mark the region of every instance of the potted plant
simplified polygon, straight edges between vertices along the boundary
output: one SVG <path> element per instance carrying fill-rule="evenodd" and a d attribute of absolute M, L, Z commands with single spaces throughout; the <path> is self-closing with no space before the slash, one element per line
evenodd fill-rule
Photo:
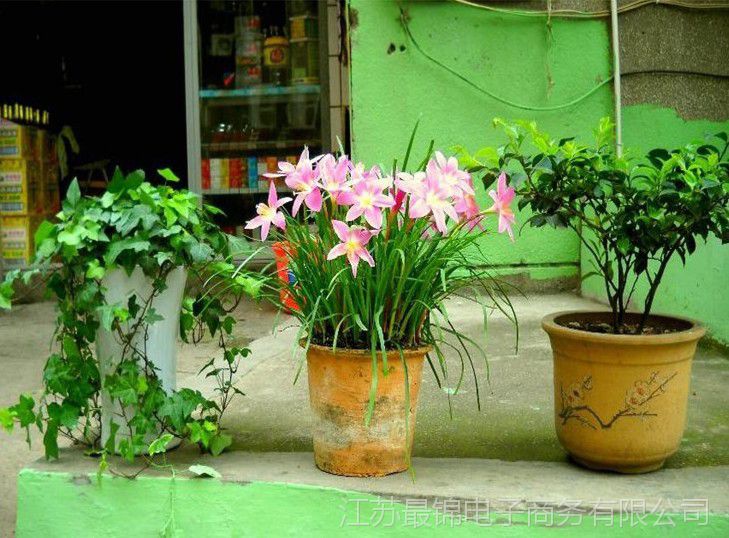
<path fill-rule="evenodd" d="M 476 204 L 471 176 L 459 169 L 457 161 L 437 152 L 407 173 L 410 149 L 399 167 L 397 161 L 388 172 L 329 154 L 312 159 L 305 148 L 297 164 L 279 163 L 280 173 L 273 174 L 267 203 L 257 205 L 257 216 L 247 223 L 247 228 L 260 228 L 263 240 L 271 233 L 284 245 L 292 278 L 277 280 L 297 307 L 291 311 L 301 324 L 298 342 L 306 356 L 311 409 L 314 415 L 313 440 L 316 466 L 329 473 L 352 476 L 380 476 L 408 469 L 423 364 L 426 359 L 440 384 L 446 373 L 445 351 L 453 347 L 465 367 L 472 360 L 472 341 L 449 322 L 444 301 L 455 294 L 481 301 L 485 307 L 503 309 L 513 318 L 508 300 L 483 267 L 477 243 L 485 234 L 481 221 L 487 213 L 498 213 L 508 229 L 512 191 L 504 186 L 491 194 L 498 200 L 491 209 L 481 210 Z M 290 214 L 283 208 L 292 198 L 278 198 L 275 181 L 282 178 L 294 193 Z M 281 294 L 272 293 L 271 300 L 281 302 Z"/>
<path fill-rule="evenodd" d="M 10 272 L 0 287 L 0 307 L 9 308 L 15 281 L 41 275 L 49 293 L 56 298 L 58 314 L 54 348 L 43 370 L 44 391 L 38 403 L 29 395 L 22 395 L 16 405 L 0 410 L 0 425 L 12 430 L 14 423 L 26 429 L 35 424 L 43 433 L 47 457 L 58 457 L 58 435 L 105 452 L 117 452 L 131 460 L 138 453 L 162 451 L 184 437 L 213 453 L 220 453 L 233 439 L 219 428 L 219 418 L 238 389 L 233 386 L 233 376 L 246 349 L 227 348 L 226 339 L 235 323 L 223 304 L 226 294 L 256 293 L 262 280 L 236 268 L 229 258 L 238 245 L 212 222 L 217 208 L 199 204 L 195 194 L 168 185 L 179 180 L 168 168 L 159 171 L 165 183 L 156 186 L 146 181 L 141 170 L 125 175 L 117 169 L 103 197 L 82 196 L 77 181 L 72 181 L 60 212 L 53 222 L 44 221 L 35 233 L 36 259 L 28 269 Z M 217 399 L 206 399 L 200 392 L 176 386 L 176 339 L 179 331 L 184 339 L 199 340 L 203 327 L 219 339 L 223 361 L 212 359 L 202 370 L 217 381 Z M 187 275 L 204 281 L 195 297 L 185 295 Z"/>
<path fill-rule="evenodd" d="M 729 165 L 721 159 L 727 154 L 727 135 L 717 135 L 722 147 L 695 143 L 672 151 L 657 148 L 641 159 L 617 157 L 612 147 L 613 125 L 605 118 L 598 126 L 595 146 L 582 145 L 571 139 L 553 140 L 530 122 L 511 124 L 496 120 L 506 131 L 510 142 L 497 150 L 484 150 L 468 164 L 483 173 L 486 185 L 505 170 L 517 188 L 520 208 L 529 207 L 533 213 L 528 222 L 533 226 L 568 226 L 577 232 L 594 269 L 582 277 L 601 277 L 611 309 L 606 312 L 562 312 L 545 316 L 542 325 L 550 338 L 554 356 L 555 424 L 559 440 L 575 461 L 588 467 L 634 474 L 658 469 L 678 448 L 684 430 L 692 359 L 705 329 L 695 321 L 679 317 L 652 314 L 652 306 L 669 261 L 677 257 L 683 262 L 695 250 L 698 237 L 705 239 L 712 234 L 729 243 Z M 644 301 L 635 312 L 632 308 L 638 289 L 644 290 Z M 535 148 L 527 155 L 524 146 Z"/>

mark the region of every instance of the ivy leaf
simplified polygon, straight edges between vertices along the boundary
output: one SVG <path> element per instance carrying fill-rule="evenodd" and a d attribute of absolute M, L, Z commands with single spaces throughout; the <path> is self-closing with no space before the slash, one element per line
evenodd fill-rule
<path fill-rule="evenodd" d="M 198 263 L 207 261 L 213 253 L 213 249 L 207 244 L 196 241 L 191 245 L 190 250 L 190 254 L 194 262 Z"/>
<path fill-rule="evenodd" d="M 103 278 L 105 274 L 105 269 L 100 264 L 98 260 L 91 260 L 88 265 L 85 275 L 87 279 L 91 279 L 94 280 Z"/>
<path fill-rule="evenodd" d="M 210 444 L 210 451 L 212 455 L 217 456 L 221 454 L 224 450 L 232 444 L 232 437 L 229 435 L 220 433 L 216 435 L 211 439 Z"/>
<path fill-rule="evenodd" d="M 160 176 L 162 176 L 166 181 L 173 182 L 179 182 L 180 180 L 169 168 L 165 168 L 163 169 L 157 170 Z"/>
<path fill-rule="evenodd" d="M 27 394 L 22 394 L 19 399 L 19 402 L 10 408 L 10 412 L 14 414 L 19 422 L 21 427 L 26 427 L 32 424 L 36 421 L 36 415 L 33 410 L 35 403 L 33 397 Z"/>
<path fill-rule="evenodd" d="M 167 433 L 159 437 L 149 444 L 148 453 L 151 456 L 155 454 L 162 453 L 166 451 L 167 447 L 173 438 L 172 434 Z"/>
<path fill-rule="evenodd" d="M 114 263 L 120 254 L 126 250 L 134 250 L 135 252 L 139 252 L 147 250 L 150 248 L 150 242 L 142 239 L 128 238 L 115 241 L 110 244 L 109 249 L 105 257 L 106 264 L 110 265 Z"/>
<path fill-rule="evenodd" d="M 243 275 L 238 275 L 235 279 L 235 283 L 241 287 L 245 293 L 251 297 L 256 298 L 260 295 L 260 291 L 264 284 L 264 280 Z"/>
<path fill-rule="evenodd" d="M 102 195 L 100 203 L 103 208 L 108 208 L 112 206 L 116 198 L 116 197 L 111 191 L 107 190 L 107 192 L 106 192 Z"/>
<path fill-rule="evenodd" d="M 67 201 L 71 208 L 75 208 L 78 204 L 81 198 L 81 194 L 77 179 L 75 177 L 69 186 L 67 192 L 65 201 Z"/>
<path fill-rule="evenodd" d="M 144 322 L 150 326 L 158 321 L 163 321 L 164 317 L 158 313 L 154 307 L 150 307 L 144 317 Z"/>
<path fill-rule="evenodd" d="M 54 420 L 49 420 L 47 424 L 43 439 L 45 450 L 45 455 L 46 459 L 58 459 L 59 453 L 57 441 L 58 433 L 58 423 Z"/>
<path fill-rule="evenodd" d="M 213 468 L 208 466 L 196 464 L 197 465 L 192 465 L 187 469 L 196 476 L 206 478 L 220 478 L 223 476 Z"/>
<path fill-rule="evenodd" d="M 125 191 L 137 189 L 144 181 L 145 177 L 144 171 L 140 169 L 141 170 L 136 170 L 127 175 L 123 185 Z"/>
<path fill-rule="evenodd" d="M 230 316 L 226 316 L 221 324 L 221 326 L 225 331 L 227 334 L 231 334 L 234 326 L 235 322 L 234 318 Z"/>
<path fill-rule="evenodd" d="M 82 233 L 82 229 L 76 226 L 71 226 L 66 229 L 62 230 L 58 235 L 58 242 L 71 246 L 76 246 L 80 244 L 82 239 L 81 235 Z"/>
<path fill-rule="evenodd" d="M 80 408 L 72 404 L 65 400 L 62 405 L 59 420 L 61 425 L 68 429 L 72 429 L 76 426 L 80 412 Z"/>
<path fill-rule="evenodd" d="M 113 194 L 118 193 L 122 191 L 124 186 L 124 176 L 119 167 L 117 166 L 112 177 L 111 181 L 107 187 L 107 191 Z"/>
<path fill-rule="evenodd" d="M 11 306 L 11 300 L 14 293 L 13 285 L 11 280 L 6 280 L 0 284 L 0 309 L 10 310 Z"/>
<path fill-rule="evenodd" d="M 38 227 L 34 235 L 34 244 L 39 245 L 48 238 L 53 233 L 55 229 L 55 225 L 45 219 Z"/>
<path fill-rule="evenodd" d="M 0 426 L 7 432 L 12 432 L 14 425 L 15 413 L 8 408 L 0 408 Z"/>

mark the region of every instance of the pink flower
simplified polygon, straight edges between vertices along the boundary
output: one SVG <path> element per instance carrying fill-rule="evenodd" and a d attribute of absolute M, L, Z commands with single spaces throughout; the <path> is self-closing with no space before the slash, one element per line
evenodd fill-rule
<path fill-rule="evenodd" d="M 435 158 L 429 161 L 426 168 L 426 172 L 428 176 L 436 176 L 439 182 L 451 189 L 451 193 L 455 196 L 462 193 L 471 195 L 475 194 L 470 176 L 467 172 L 463 171 L 458 168 L 458 160 L 454 157 L 446 158 L 440 151 L 436 151 Z"/>
<path fill-rule="evenodd" d="M 250 229 L 261 228 L 261 239 L 265 240 L 268 236 L 271 224 L 285 231 L 285 218 L 283 213 L 277 209 L 292 199 L 289 197 L 285 197 L 279 200 L 273 180 L 270 184 L 268 199 L 268 204 L 261 203 L 257 204 L 256 208 L 257 216 L 247 222 L 245 228 Z"/>
<path fill-rule="evenodd" d="M 383 194 L 384 185 L 383 181 L 378 178 L 361 181 L 355 184 L 352 192 L 346 192 L 341 194 L 339 198 L 339 203 L 343 205 L 351 205 L 346 216 L 346 221 L 351 221 L 356 219 L 363 215 L 365 219 L 373 228 L 378 229 L 382 227 L 382 209 L 391 207 L 395 204 L 391 196 Z"/>
<path fill-rule="evenodd" d="M 312 165 L 322 157 L 310 159 L 308 149 L 306 146 L 301 154 L 298 162 L 295 166 L 287 162 L 278 162 L 280 172 L 263 174 L 266 177 L 272 178 L 279 177 L 285 177 L 285 182 L 295 193 L 295 197 L 292 209 L 292 215 L 296 215 L 302 203 L 305 203 L 310 210 L 316 212 L 320 211 L 322 203 L 322 198 L 317 179 L 317 174 Z"/>
<path fill-rule="evenodd" d="M 418 172 L 409 180 L 400 180 L 397 187 L 411 193 L 411 200 L 409 208 L 409 217 L 415 219 L 432 214 L 437 230 L 444 234 L 447 233 L 446 216 L 450 216 L 453 220 L 458 220 L 458 216 L 452 204 L 450 188 L 440 183 L 439 178 L 435 175 L 427 175 L 422 183 L 417 182 Z"/>
<path fill-rule="evenodd" d="M 380 170 L 378 166 L 372 166 L 369 170 L 365 170 L 365 165 L 361 162 L 360 162 L 353 165 L 351 169 L 351 178 L 353 185 L 363 181 L 380 180 Z"/>
<path fill-rule="evenodd" d="M 353 275 L 356 278 L 359 260 L 361 259 L 368 263 L 373 268 L 375 263 L 372 257 L 365 247 L 369 241 L 377 232 L 367 230 L 363 227 L 359 226 L 348 227 L 346 223 L 338 220 L 332 220 L 332 225 L 336 234 L 341 242 L 333 247 L 329 252 L 327 256 L 327 260 L 332 260 L 345 254 L 351 266 Z"/>
<path fill-rule="evenodd" d="M 347 176 L 352 166 L 351 162 L 346 156 L 342 156 L 337 160 L 332 154 L 328 154 L 322 157 L 317 167 L 317 171 L 322 188 L 331 195 L 335 202 L 339 203 L 339 197 L 343 192 L 347 192 L 351 190 L 347 181 Z"/>
<path fill-rule="evenodd" d="M 482 230 L 484 229 L 481 223 L 483 216 L 476 202 L 475 196 L 466 194 L 456 200 L 455 207 L 456 212 L 467 222 L 467 224 L 469 231 L 478 226 Z"/>
<path fill-rule="evenodd" d="M 511 226 L 515 221 L 515 216 L 509 206 L 514 197 L 515 191 L 513 187 L 507 187 L 506 175 L 503 171 L 498 178 L 497 191 L 492 190 L 488 193 L 495 202 L 487 211 L 499 213 L 498 227 L 499 234 L 507 230 L 512 242 L 514 238 Z"/>

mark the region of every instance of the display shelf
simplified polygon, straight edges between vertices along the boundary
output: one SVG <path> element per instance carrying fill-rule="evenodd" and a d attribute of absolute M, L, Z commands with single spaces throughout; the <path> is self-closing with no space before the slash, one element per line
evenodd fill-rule
<path fill-rule="evenodd" d="M 218 189 L 202 189 L 202 196 L 212 195 L 216 196 L 225 195 L 255 194 L 264 194 L 269 192 L 269 188 L 267 184 L 254 189 L 248 188 Z M 284 185 L 277 185 L 276 192 L 284 192 L 291 193 L 291 189 Z"/>
<path fill-rule="evenodd" d="M 260 97 L 307 94 L 316 94 L 320 93 L 320 85 L 316 84 L 284 86 L 254 86 L 246 88 L 234 89 L 201 89 L 199 93 L 200 99 L 236 99 L 252 97 Z"/>
<path fill-rule="evenodd" d="M 310 147 L 318 146 L 320 143 L 320 139 L 303 139 L 299 140 L 275 140 L 228 142 L 219 142 L 201 143 L 202 150 L 209 153 L 226 152 L 251 151 L 273 149 L 294 149 L 299 148 L 299 150 L 305 146 Z"/>

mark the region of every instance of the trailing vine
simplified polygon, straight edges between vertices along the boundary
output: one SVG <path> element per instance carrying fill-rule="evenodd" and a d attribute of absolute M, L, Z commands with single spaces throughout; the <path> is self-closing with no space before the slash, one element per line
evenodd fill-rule
<path fill-rule="evenodd" d="M 22 394 L 15 405 L 0 410 L 0 426 L 10 432 L 16 425 L 25 429 L 30 444 L 30 427 L 37 427 L 43 434 L 46 458 L 58 458 L 58 436 L 105 454 L 115 452 L 132 461 L 137 454 L 162 452 L 175 438 L 197 443 L 203 451 L 219 455 L 233 440 L 219 426 L 222 415 L 234 397 L 242 392 L 233 384 L 241 360 L 249 355 L 249 349 L 226 346 L 236 321 L 229 313 L 244 294 L 256 297 L 265 280 L 232 263 L 233 255 L 241 250 L 240 241 L 222 232 L 212 219 L 221 211 L 211 205 L 200 205 L 195 194 L 168 185 L 180 180 L 168 169 L 158 171 L 165 183 L 156 186 L 145 180 L 142 170 L 125 175 L 118 169 L 102 197 L 82 196 L 76 181 L 72 181 L 62 207 L 54 222 L 42 222 L 35 235 L 36 257 L 30 268 L 9 272 L 0 287 L 0 308 L 10 308 L 16 280 L 28 283 L 39 277 L 56 301 L 58 313 L 54 338 L 56 344 L 43 369 L 43 391 L 38 401 L 30 394 Z M 214 396 L 210 399 L 193 389 L 165 390 L 155 365 L 155 350 L 147 347 L 150 328 L 164 319 L 155 308 L 155 301 L 167 288 L 168 277 L 179 267 L 188 274 L 188 289 L 197 290 L 194 296 L 184 296 L 180 318 L 180 335 L 185 342 L 197 343 L 208 334 L 216 339 L 222 355 L 210 359 L 199 373 L 215 380 Z M 108 303 L 105 277 L 117 269 L 130 275 L 139 270 L 152 283 L 149 293 L 134 292 L 125 302 Z M 122 350 L 105 373 L 94 350 L 99 334 L 110 334 Z M 101 406 L 108 405 L 115 409 L 102 445 Z"/>

